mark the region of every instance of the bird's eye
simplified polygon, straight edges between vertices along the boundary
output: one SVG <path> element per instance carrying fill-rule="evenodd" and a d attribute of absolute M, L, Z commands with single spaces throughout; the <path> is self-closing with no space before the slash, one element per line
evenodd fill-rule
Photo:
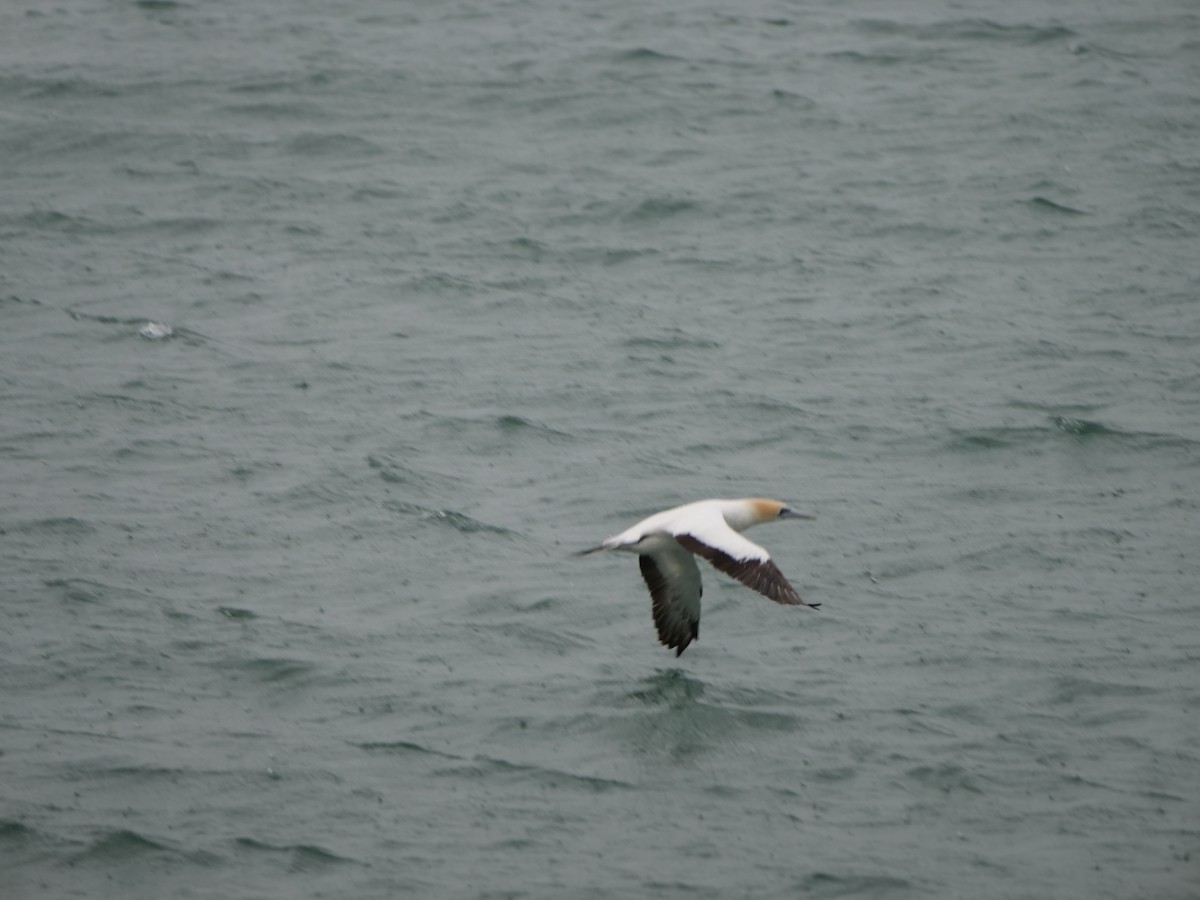
<path fill-rule="evenodd" d="M 786 506 L 781 508 L 778 514 L 778 517 L 783 517 L 792 511 Z"/>

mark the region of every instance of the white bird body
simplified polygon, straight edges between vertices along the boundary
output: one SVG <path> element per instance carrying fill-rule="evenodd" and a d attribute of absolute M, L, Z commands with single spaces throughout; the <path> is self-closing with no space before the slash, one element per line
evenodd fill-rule
<path fill-rule="evenodd" d="M 739 533 L 756 524 L 780 518 L 810 519 L 777 500 L 752 498 L 735 500 L 715 499 L 698 501 L 656 513 L 580 555 L 609 549 L 635 553 L 652 598 L 652 608 L 660 642 L 681 654 L 698 635 L 702 589 L 700 574 L 694 556 L 701 555 L 715 567 L 778 603 L 816 608 L 817 604 L 805 603 L 772 561 L 768 552 Z"/>

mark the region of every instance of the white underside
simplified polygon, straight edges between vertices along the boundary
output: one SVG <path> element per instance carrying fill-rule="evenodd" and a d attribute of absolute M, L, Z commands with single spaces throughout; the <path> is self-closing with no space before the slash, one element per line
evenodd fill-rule
<path fill-rule="evenodd" d="M 771 557 L 764 548 L 747 539 L 730 526 L 726 516 L 737 521 L 741 512 L 738 501 L 716 500 L 703 500 L 661 512 L 644 519 L 623 532 L 607 539 L 603 544 L 604 548 L 644 552 L 637 546 L 651 535 L 658 534 L 674 537 L 685 534 L 738 560 L 767 560 Z M 691 554 L 680 547 L 673 539 L 672 544 L 690 558 Z"/>

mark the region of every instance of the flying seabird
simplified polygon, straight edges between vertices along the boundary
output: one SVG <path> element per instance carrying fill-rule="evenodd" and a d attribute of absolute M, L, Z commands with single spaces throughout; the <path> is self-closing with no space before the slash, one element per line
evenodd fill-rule
<path fill-rule="evenodd" d="M 739 534 L 750 526 L 778 519 L 813 519 L 776 500 L 755 498 L 747 499 L 712 499 L 693 502 L 657 513 L 578 555 L 610 550 L 638 553 L 641 572 L 651 594 L 653 616 L 661 644 L 675 649 L 677 658 L 697 638 L 703 585 L 694 556 L 704 557 L 711 565 L 778 603 L 816 608 L 820 605 L 805 603 L 781 572 L 765 549 Z"/>

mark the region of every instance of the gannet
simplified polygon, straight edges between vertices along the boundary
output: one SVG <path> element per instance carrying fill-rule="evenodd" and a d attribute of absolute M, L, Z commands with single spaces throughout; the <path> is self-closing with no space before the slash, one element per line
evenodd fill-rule
<path fill-rule="evenodd" d="M 578 555 L 611 550 L 638 553 L 640 569 L 651 595 L 653 617 L 661 643 L 676 650 L 677 658 L 698 635 L 702 590 L 700 573 L 694 557 L 702 556 L 714 567 L 778 603 L 816 608 L 820 605 L 804 602 L 763 548 L 739 534 L 753 525 L 779 519 L 813 519 L 775 499 L 705 499 L 656 513 Z"/>

